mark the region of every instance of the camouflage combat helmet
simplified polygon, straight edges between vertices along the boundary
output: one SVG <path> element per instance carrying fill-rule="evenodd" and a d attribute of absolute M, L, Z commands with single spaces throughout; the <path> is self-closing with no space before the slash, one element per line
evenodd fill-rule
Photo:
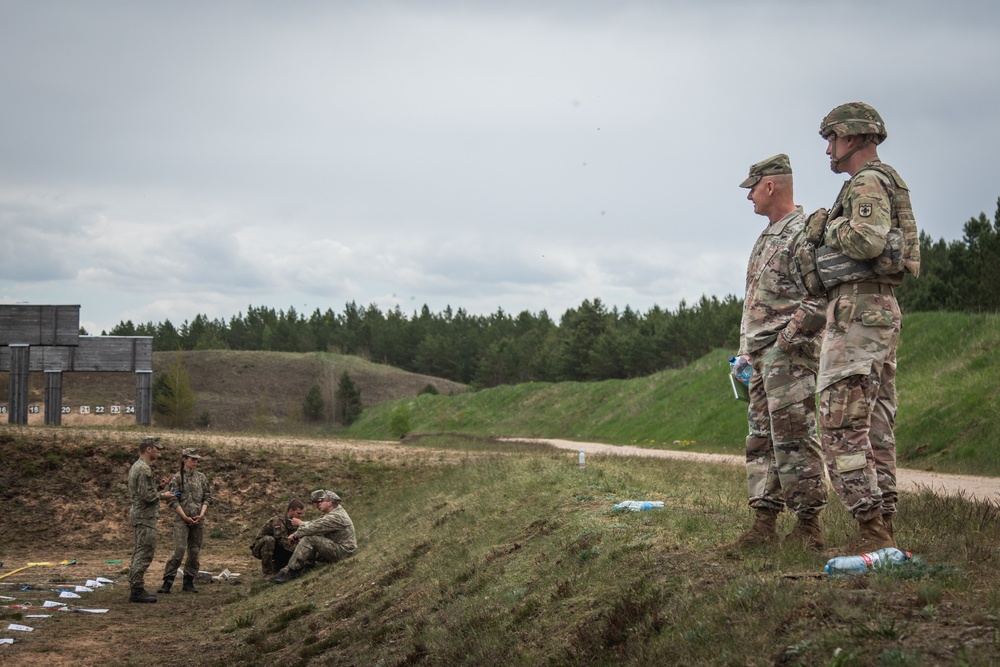
<path fill-rule="evenodd" d="M 822 121 L 819 133 L 824 138 L 828 138 L 832 135 L 839 137 L 858 135 L 872 136 L 872 143 L 879 144 L 888 136 L 884 122 L 878 112 L 870 105 L 860 102 L 851 102 L 836 107 L 827 114 Z"/>

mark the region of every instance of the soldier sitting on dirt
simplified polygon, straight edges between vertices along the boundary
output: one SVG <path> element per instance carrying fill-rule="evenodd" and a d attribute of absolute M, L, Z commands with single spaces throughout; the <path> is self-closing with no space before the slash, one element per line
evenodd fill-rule
<path fill-rule="evenodd" d="M 295 544 L 291 541 L 290 536 L 295 530 L 292 520 L 302 520 L 304 504 L 294 497 L 288 504 L 285 515 L 276 515 L 270 518 L 262 527 L 250 545 L 250 549 L 253 556 L 261 560 L 263 576 L 272 576 L 279 570 L 287 565 L 291 556 L 295 549 Z"/>
<path fill-rule="evenodd" d="M 310 497 L 310 503 L 315 504 L 323 516 L 309 522 L 294 518 L 290 520 L 297 529 L 290 537 L 295 549 L 286 567 L 282 568 L 270 581 L 281 585 L 302 575 L 304 568 L 313 566 L 317 562 L 335 562 L 351 556 L 357 549 L 354 525 L 347 513 L 340 505 L 341 498 L 335 492 L 324 490 L 315 490 Z"/>

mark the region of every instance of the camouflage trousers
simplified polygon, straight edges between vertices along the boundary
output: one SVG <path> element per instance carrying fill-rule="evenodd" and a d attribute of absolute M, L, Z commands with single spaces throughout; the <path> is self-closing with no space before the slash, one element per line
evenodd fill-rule
<path fill-rule="evenodd" d="M 263 574 L 274 574 L 287 565 L 293 552 L 287 550 L 271 536 L 266 535 L 256 539 L 250 548 L 253 556 L 261 560 L 262 570 Z"/>
<path fill-rule="evenodd" d="M 750 401 L 748 410 L 749 432 L 746 442 L 746 463 L 749 503 L 752 508 L 780 511 L 786 507 L 797 515 L 816 516 L 825 506 L 828 494 L 826 485 L 822 452 L 816 430 L 815 403 L 816 360 L 801 356 L 788 354 L 774 344 L 751 354 L 751 360 L 754 370 L 749 386 Z"/>
<path fill-rule="evenodd" d="M 144 576 L 154 556 L 156 541 L 156 527 L 134 524 L 134 542 L 132 556 L 129 571 L 130 590 L 135 591 L 144 590 Z"/>
<path fill-rule="evenodd" d="M 896 378 L 896 351 L 901 323 L 900 310 L 892 294 L 841 295 L 830 302 L 827 313 L 828 325 L 822 348 L 819 383 L 821 436 L 827 466 L 833 487 L 845 508 L 859 521 L 867 521 L 881 514 L 895 513 L 897 500 L 894 426 L 897 408 Z"/>
<path fill-rule="evenodd" d="M 329 538 L 316 535 L 311 535 L 302 538 L 297 545 L 288 563 L 288 569 L 296 570 L 308 565 L 312 565 L 318 562 L 326 563 L 339 561 L 349 556 L 353 553 Z"/>
<path fill-rule="evenodd" d="M 190 527 L 186 522 L 175 520 L 173 526 L 173 533 L 174 551 L 171 557 L 167 562 L 164 571 L 164 579 L 171 579 L 175 577 L 186 552 L 187 560 L 183 569 L 183 575 L 193 576 L 197 575 L 200 568 L 200 551 L 203 540 L 204 528 L 202 523 Z"/>

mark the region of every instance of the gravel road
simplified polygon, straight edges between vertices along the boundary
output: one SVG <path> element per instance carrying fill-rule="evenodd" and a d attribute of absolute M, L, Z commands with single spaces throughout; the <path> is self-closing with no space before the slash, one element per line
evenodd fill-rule
<path fill-rule="evenodd" d="M 966 475 L 948 474 L 900 468 L 897 471 L 897 483 L 900 490 L 913 491 L 929 490 L 942 495 L 961 495 L 965 497 L 991 501 L 1000 504 L 1000 478 L 981 477 Z M 744 458 L 739 456 L 667 450 L 649 449 L 625 445 L 621 446 L 553 439 L 531 439 L 517 438 L 515 440 L 544 443 L 558 448 L 577 451 L 582 450 L 589 454 L 601 454 L 627 456 L 641 456 L 663 458 L 671 458 L 712 463 L 721 463 L 741 466 L 745 464 Z"/>

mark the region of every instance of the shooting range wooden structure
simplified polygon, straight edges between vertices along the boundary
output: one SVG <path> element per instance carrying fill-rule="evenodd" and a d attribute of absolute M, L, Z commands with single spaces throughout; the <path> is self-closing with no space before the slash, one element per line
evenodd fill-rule
<path fill-rule="evenodd" d="M 62 372 L 134 372 L 136 376 L 136 395 L 135 408 L 136 422 L 141 425 L 151 425 L 152 401 L 152 337 L 102 336 L 79 336 L 80 305 L 18 305 L 0 305 L 0 371 L 8 371 L 10 375 L 8 422 L 14 424 L 28 424 L 28 380 L 30 372 L 45 372 L 45 424 L 60 425 L 62 416 Z"/>

